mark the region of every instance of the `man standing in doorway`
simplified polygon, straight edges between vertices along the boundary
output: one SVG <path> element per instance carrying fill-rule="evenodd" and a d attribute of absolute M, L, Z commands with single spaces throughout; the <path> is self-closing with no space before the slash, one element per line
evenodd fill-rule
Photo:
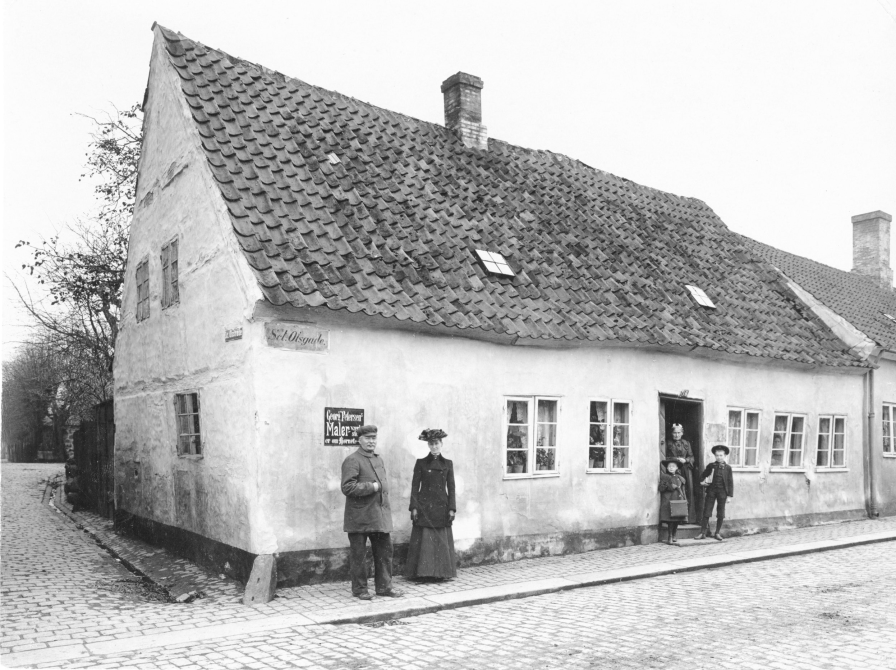
<path fill-rule="evenodd" d="M 342 464 L 342 476 L 341 489 L 346 498 L 344 518 L 344 531 L 348 533 L 350 545 L 350 570 L 352 581 L 352 594 L 362 600 L 371 600 L 373 596 L 369 593 L 367 581 L 366 548 L 368 537 L 371 544 L 375 570 L 375 590 L 377 595 L 389 597 L 401 597 L 404 593 L 391 587 L 392 555 L 393 551 L 391 541 L 392 521 L 385 467 L 382 458 L 375 453 L 377 440 L 377 426 L 366 425 L 358 428 L 359 449 L 347 457 Z"/>

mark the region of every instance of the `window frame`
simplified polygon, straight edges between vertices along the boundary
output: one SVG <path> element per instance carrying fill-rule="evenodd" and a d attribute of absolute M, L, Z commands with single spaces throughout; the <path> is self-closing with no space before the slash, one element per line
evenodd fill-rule
<path fill-rule="evenodd" d="M 502 454 L 504 479 L 525 479 L 560 476 L 560 460 L 559 455 L 561 438 L 560 424 L 561 404 L 561 397 L 548 395 L 509 395 L 503 397 L 502 420 Z M 519 423 L 510 425 L 510 414 L 508 404 L 511 402 L 525 402 L 528 406 L 527 436 L 526 461 L 527 472 L 515 473 L 510 471 L 511 466 L 508 461 L 509 457 L 507 444 L 508 430 L 511 425 L 525 425 Z M 537 414 L 539 401 L 556 402 L 555 440 L 555 444 L 550 448 L 554 448 L 554 470 L 537 470 L 537 434 L 539 422 Z"/>
<path fill-rule="evenodd" d="M 631 399 L 625 398 L 599 397 L 589 397 L 587 411 L 588 423 L 588 433 L 586 439 L 586 474 L 632 474 L 632 429 L 633 403 Z M 598 424 L 593 424 L 590 419 L 590 406 L 592 402 L 602 402 L 607 403 L 607 409 L 605 439 L 610 444 L 598 445 L 590 443 L 591 426 Z M 613 466 L 616 445 L 613 446 L 611 437 L 614 433 L 617 425 L 624 425 L 628 427 L 628 445 L 618 445 L 620 448 L 627 449 L 628 462 L 627 467 L 617 468 Z M 605 461 L 608 467 L 600 468 L 593 468 L 590 464 L 590 449 L 602 447 L 611 449 L 608 458 L 605 452 Z M 617 424 L 615 420 L 615 408 L 617 404 L 624 404 L 628 406 L 628 424 Z"/>
<path fill-rule="evenodd" d="M 162 292 L 161 305 L 163 309 L 179 304 L 179 278 L 178 274 L 179 268 L 178 258 L 179 248 L 179 242 L 178 237 L 175 237 L 162 246 L 160 255 L 162 272 Z M 171 253 L 172 248 L 174 251 L 174 257 L 172 262 Z M 172 277 L 172 267 L 174 268 Z"/>
<path fill-rule="evenodd" d="M 135 316 L 138 323 L 148 319 L 150 315 L 150 285 L 149 260 L 147 256 L 138 263 L 135 271 L 136 291 L 136 301 Z M 145 276 L 141 282 L 141 270 L 145 271 Z M 141 297 L 141 288 L 145 292 Z"/>
<path fill-rule="evenodd" d="M 789 472 L 806 472 L 806 442 L 808 434 L 808 415 L 804 413 L 794 412 L 774 411 L 771 435 L 772 439 L 769 464 L 770 471 Z M 774 456 L 774 436 L 780 432 L 775 429 L 776 419 L 780 416 L 787 417 L 787 426 L 785 434 L 785 446 L 783 452 L 782 465 L 776 465 L 771 462 Z M 798 418 L 802 420 L 803 426 L 800 452 L 801 456 L 799 465 L 789 465 L 792 451 L 791 447 L 793 431 L 793 418 Z"/>
<path fill-rule="evenodd" d="M 761 468 L 759 459 L 762 433 L 761 427 L 762 413 L 760 409 L 747 407 L 727 406 L 727 412 L 726 445 L 732 453 L 736 447 L 740 449 L 742 456 L 742 463 L 735 463 L 732 458 L 728 461 L 733 470 L 746 471 L 759 471 Z M 746 445 L 746 436 L 748 431 L 747 424 L 747 414 L 755 414 L 757 417 L 755 456 L 755 465 L 745 465 L 747 448 Z M 741 417 L 741 422 L 742 444 L 738 447 L 731 445 L 731 433 L 730 416 L 731 412 L 739 412 Z"/>
<path fill-rule="evenodd" d="M 816 436 L 816 440 L 815 459 L 814 463 L 816 471 L 822 472 L 843 471 L 849 469 L 846 462 L 847 448 L 847 416 L 840 414 L 822 414 L 818 416 L 818 428 Z M 834 465 L 834 438 L 837 434 L 836 430 L 836 421 L 841 419 L 843 423 L 842 456 L 842 465 Z M 827 452 L 828 456 L 826 465 L 818 465 L 819 443 L 823 434 L 827 435 L 829 439 Z M 821 423 L 826 419 L 830 421 L 830 430 L 826 433 L 822 433 Z"/>
<path fill-rule="evenodd" d="M 177 456 L 181 458 L 196 459 L 200 459 L 204 457 L 205 453 L 205 443 L 203 439 L 201 412 L 201 394 L 199 389 L 187 389 L 173 394 L 172 403 L 174 411 L 175 449 Z M 183 416 L 197 416 L 198 425 L 199 432 L 193 433 L 181 433 L 179 418 Z M 195 412 L 179 413 L 178 398 L 189 395 L 196 395 Z M 199 439 L 198 452 L 185 452 L 181 447 L 182 442 L 181 437 L 197 436 Z"/>
<path fill-rule="evenodd" d="M 896 429 L 896 403 L 890 402 L 882 402 L 881 407 L 881 445 L 883 458 L 896 458 L 896 436 L 893 431 Z M 884 430 L 885 422 L 889 424 L 890 431 L 888 436 L 890 440 L 890 449 L 887 451 L 887 446 L 884 440 L 886 436 Z M 888 411 L 889 417 L 889 422 L 884 417 L 884 411 L 885 407 Z"/>

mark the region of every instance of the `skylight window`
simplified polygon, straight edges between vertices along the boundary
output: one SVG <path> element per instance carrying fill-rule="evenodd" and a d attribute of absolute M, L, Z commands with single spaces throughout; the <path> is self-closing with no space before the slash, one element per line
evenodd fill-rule
<path fill-rule="evenodd" d="M 698 304 L 702 306 L 715 309 L 715 305 L 701 288 L 691 285 L 686 285 L 686 288 L 690 291 L 691 295 Z"/>
<path fill-rule="evenodd" d="M 341 163 L 341 161 L 339 157 L 334 153 L 329 153 L 327 156 L 328 160 L 330 164 L 336 164 Z"/>
<path fill-rule="evenodd" d="M 884 316 L 890 320 L 896 322 L 896 317 L 888 313 L 882 313 L 883 315 Z"/>
<path fill-rule="evenodd" d="M 490 273 L 496 275 L 513 277 L 515 274 L 507 262 L 501 254 L 477 249 L 476 253 L 485 269 Z"/>

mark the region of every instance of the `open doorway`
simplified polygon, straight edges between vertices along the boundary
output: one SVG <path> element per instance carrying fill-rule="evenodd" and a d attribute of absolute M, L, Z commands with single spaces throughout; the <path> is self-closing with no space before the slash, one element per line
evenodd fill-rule
<path fill-rule="evenodd" d="M 689 506 L 688 524 L 699 524 L 702 517 L 703 503 L 703 491 L 699 484 L 699 479 L 704 467 L 702 438 L 703 432 L 703 407 L 702 400 L 692 399 L 679 396 L 660 394 L 659 401 L 660 458 L 666 458 L 667 442 L 673 441 L 673 424 L 681 424 L 683 431 L 683 437 L 690 445 L 694 460 L 693 469 L 691 469 L 688 485 L 688 498 L 693 502 Z"/>

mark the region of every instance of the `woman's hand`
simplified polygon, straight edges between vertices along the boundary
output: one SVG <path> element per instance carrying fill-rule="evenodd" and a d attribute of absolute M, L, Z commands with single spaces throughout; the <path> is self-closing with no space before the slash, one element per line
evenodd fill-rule
<path fill-rule="evenodd" d="M 410 514 L 412 522 L 416 522 L 418 517 L 418 513 L 416 509 L 412 509 Z"/>
<path fill-rule="evenodd" d="M 453 521 L 456 515 L 456 512 L 452 510 L 449 510 L 449 519 Z"/>

